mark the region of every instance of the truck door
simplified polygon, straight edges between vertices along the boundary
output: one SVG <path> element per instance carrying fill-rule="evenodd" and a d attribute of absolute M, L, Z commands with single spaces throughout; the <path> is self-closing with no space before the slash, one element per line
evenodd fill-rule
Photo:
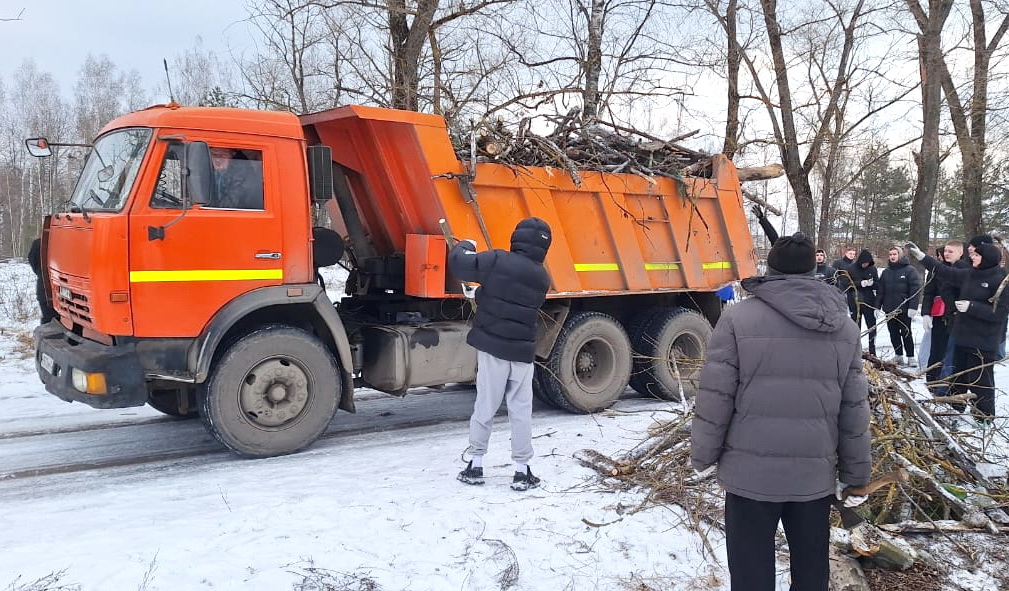
<path fill-rule="evenodd" d="M 147 183 L 131 212 L 130 227 L 130 297 L 132 304 L 135 337 L 190 337 L 198 335 L 213 315 L 234 298 L 254 289 L 283 283 L 283 239 L 279 198 L 271 188 L 276 177 L 276 156 L 270 145 L 209 143 L 214 166 L 214 187 L 207 203 L 182 211 L 182 143 L 157 142 L 157 181 Z"/>

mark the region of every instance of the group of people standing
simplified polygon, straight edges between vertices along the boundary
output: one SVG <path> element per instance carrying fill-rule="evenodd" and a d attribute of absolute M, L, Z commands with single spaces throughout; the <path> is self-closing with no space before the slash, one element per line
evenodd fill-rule
<path fill-rule="evenodd" d="M 875 356 L 876 318 L 885 318 L 898 363 L 914 363 L 915 347 L 910 320 L 920 313 L 934 340 L 928 350 L 930 387 L 937 394 L 942 383 L 942 360 L 951 356 L 948 394 L 975 393 L 974 415 L 983 426 L 995 417 L 993 364 L 1003 357 L 1009 299 L 1000 297 L 1009 280 L 1000 265 L 1001 253 L 989 236 L 975 237 L 967 248 L 970 261 L 958 262 L 965 246 L 955 242 L 945 244 L 938 258 L 928 256 L 912 243 L 889 248 L 886 268 L 879 272 L 870 251 L 846 247 L 843 257 L 828 266 L 825 253 L 800 233 L 780 238 L 757 207 L 758 220 L 772 242 L 765 275 L 742 280 L 741 286 L 751 296 L 725 310 L 713 330 L 700 378 L 692 426 L 691 461 L 700 478 L 715 473 L 725 493 L 726 546 L 732 589 L 771 591 L 775 585 L 775 532 L 780 521 L 789 543 L 792 590 L 828 590 L 829 511 L 832 504 L 856 505 L 866 497 L 850 497 L 851 488 L 868 484 L 872 468 L 868 386 L 862 363 L 861 328 L 863 320 L 869 331 L 869 352 Z M 925 284 L 907 257 L 917 258 L 928 272 Z"/>
<path fill-rule="evenodd" d="M 900 246 L 892 246 L 888 252 L 888 262 L 881 274 L 877 268 L 873 255 L 867 248 L 856 254 L 855 247 L 847 246 L 844 255 L 833 263 L 835 284 L 846 296 L 850 316 L 861 329 L 863 321 L 868 330 L 869 354 L 876 356 L 876 320 L 885 320 L 893 349 L 895 362 L 899 365 L 915 365 L 915 345 L 911 331 L 911 319 L 918 315 L 921 298 L 921 276 L 910 263 Z"/>

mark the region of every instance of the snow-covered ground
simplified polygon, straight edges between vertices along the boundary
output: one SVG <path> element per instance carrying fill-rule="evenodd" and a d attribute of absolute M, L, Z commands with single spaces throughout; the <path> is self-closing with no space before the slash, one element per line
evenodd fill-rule
<path fill-rule="evenodd" d="M 182 444 L 181 439 L 212 445 L 198 421 L 168 420 L 149 407 L 99 411 L 48 396 L 35 376 L 30 347 L 20 335 L 31 327 L 31 318 L 15 318 L 0 301 L 0 364 L 4 378 L 0 395 L 0 527 L 0 589 L 163 590 L 197 589 L 298 590 L 618 590 L 727 589 L 724 546 L 717 532 L 708 533 L 717 555 L 706 557 L 701 540 L 687 528 L 677 507 L 625 512 L 642 500 L 638 493 L 613 493 L 601 487 L 593 473 L 573 459 L 573 453 L 587 448 L 614 455 L 639 443 L 649 425 L 674 410 L 669 404 L 627 396 L 609 412 L 581 417 L 537 406 L 533 421 L 536 454 L 531 468 L 545 479 L 542 487 L 521 494 L 512 490 L 506 419 L 500 415 L 486 463 L 488 484 L 475 488 L 455 481 L 468 434 L 466 420 L 474 393 L 470 388 L 435 394 L 425 390 L 397 399 L 367 391 L 359 392 L 361 416 L 338 413 L 332 433 L 301 454 L 261 460 L 244 460 L 223 452 L 117 467 L 5 479 L 1 477 L 51 458 L 87 458 L 124 447 Z M 0 283 L 7 288 L 31 277 L 25 265 L 0 265 Z M 354 429 L 398 418 L 395 429 Z M 987 577 L 977 575 L 972 589 L 997 589 Z M 788 589 L 786 561 L 779 563 L 779 589 Z M 331 294 L 338 292 L 339 277 L 330 277 Z M 1001 366 L 996 380 L 1004 384 L 1009 375 Z M 50 581 L 36 588 L 28 585 L 47 576 Z M 885 328 L 878 337 L 880 346 L 888 342 Z"/>

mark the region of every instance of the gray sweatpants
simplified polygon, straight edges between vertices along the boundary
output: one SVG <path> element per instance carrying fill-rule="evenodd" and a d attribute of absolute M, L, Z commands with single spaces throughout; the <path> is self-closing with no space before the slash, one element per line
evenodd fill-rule
<path fill-rule="evenodd" d="M 478 350 L 477 395 L 470 423 L 469 448 L 468 453 L 472 455 L 482 455 L 486 453 L 492 429 L 493 419 L 503 400 L 506 401 L 511 431 L 512 458 L 514 462 L 528 464 L 533 455 L 531 427 L 533 363 L 511 362 Z"/>

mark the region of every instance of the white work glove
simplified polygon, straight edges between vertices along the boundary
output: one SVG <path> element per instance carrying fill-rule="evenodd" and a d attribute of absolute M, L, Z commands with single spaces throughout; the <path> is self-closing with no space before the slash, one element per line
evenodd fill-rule
<path fill-rule="evenodd" d="M 467 243 L 471 244 L 474 250 L 477 248 L 477 244 L 475 240 L 471 239 L 466 239 L 459 242 L 463 243 Z"/>
<path fill-rule="evenodd" d="M 474 299 L 478 284 L 464 283 L 462 286 L 462 290 L 464 295 L 467 299 Z"/>
<path fill-rule="evenodd" d="M 704 469 L 699 471 L 695 469 L 695 476 L 697 480 L 702 480 L 707 478 L 715 474 L 717 470 L 717 464 L 714 464 Z"/>
<path fill-rule="evenodd" d="M 966 313 L 970 307 L 971 302 L 968 300 L 955 300 L 955 306 L 958 311 L 962 313 Z"/>
<path fill-rule="evenodd" d="M 870 278 L 871 279 L 867 279 L 860 281 L 861 288 L 862 287 L 869 287 L 873 285 L 874 284 L 874 280 Z"/>
<path fill-rule="evenodd" d="M 925 253 L 919 249 L 917 245 L 912 242 L 907 242 L 905 245 L 905 249 L 911 256 L 920 261 L 924 259 Z"/>
<path fill-rule="evenodd" d="M 881 310 L 876 310 L 875 312 L 875 316 L 877 320 L 877 321 L 881 321 L 885 319 L 886 315 L 886 313 Z"/>
<path fill-rule="evenodd" d="M 912 319 L 918 316 L 919 312 L 919 310 L 915 308 L 910 308 L 907 313 L 909 318 Z"/>
<path fill-rule="evenodd" d="M 856 496 L 852 496 L 844 497 L 844 490 L 849 486 L 845 483 L 837 480 L 836 485 L 835 497 L 840 501 L 842 501 L 845 507 L 852 508 L 859 506 L 868 499 L 868 495 Z"/>
<path fill-rule="evenodd" d="M 932 317 L 930 316 L 922 316 L 922 325 L 924 329 L 928 330 L 932 328 Z"/>

